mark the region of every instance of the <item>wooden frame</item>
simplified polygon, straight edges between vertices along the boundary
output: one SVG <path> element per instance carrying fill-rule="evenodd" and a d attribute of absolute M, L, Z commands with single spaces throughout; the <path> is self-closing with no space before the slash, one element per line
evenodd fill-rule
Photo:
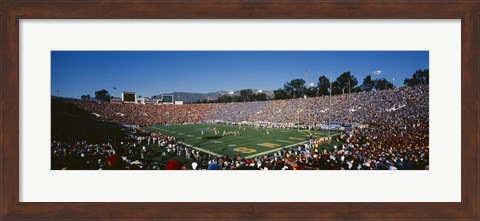
<path fill-rule="evenodd" d="M 370 1 L 360 2 L 352 0 L 337 2 L 291 2 L 287 1 L 237 2 L 222 2 L 206 1 L 198 2 L 170 1 L 166 2 L 112 1 L 86 1 L 64 0 L 60 1 L 46 0 L 35 1 L 31 0 L 18 1 L 12 0 L 0 1 L 1 15 L 0 31 L 1 35 L 1 175 L 1 218 L 6 220 L 27 219 L 172 219 L 180 218 L 191 219 L 468 219 L 479 220 L 479 91 L 479 20 L 480 4 L 477 0 L 467 1 Z M 462 71 L 461 81 L 462 85 L 461 112 L 462 116 L 461 167 L 461 203 L 23 203 L 19 201 L 19 19 L 39 19 L 137 19 L 142 18 L 175 19 L 225 19 L 229 18 L 260 19 L 305 19 L 309 18 L 340 19 L 462 19 L 462 59 L 461 63 Z"/>

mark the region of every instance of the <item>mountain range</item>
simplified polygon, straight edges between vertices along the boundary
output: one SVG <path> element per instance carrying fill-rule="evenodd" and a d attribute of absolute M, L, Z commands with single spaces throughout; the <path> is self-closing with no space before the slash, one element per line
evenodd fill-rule
<path fill-rule="evenodd" d="M 193 102 L 201 100 L 215 100 L 219 97 L 223 95 L 233 95 L 227 91 L 218 91 L 216 92 L 201 93 L 185 92 L 180 92 L 164 93 L 157 95 L 151 96 L 152 99 L 158 99 L 163 95 L 174 95 L 174 100 L 179 100 L 184 102 L 187 103 Z M 263 94 L 264 92 L 269 98 L 273 98 L 273 90 L 261 90 Z M 240 90 L 232 92 L 234 93 L 232 94 L 238 96 L 240 95 Z M 251 89 L 254 91 L 260 91 L 257 89 Z"/>

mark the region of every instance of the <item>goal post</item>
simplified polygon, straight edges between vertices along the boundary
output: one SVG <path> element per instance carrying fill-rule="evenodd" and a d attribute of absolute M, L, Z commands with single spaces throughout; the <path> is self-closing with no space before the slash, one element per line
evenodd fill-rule
<path fill-rule="evenodd" d="M 309 134 L 311 137 L 313 135 L 311 131 L 309 130 L 300 130 L 297 132 L 305 132 Z"/>

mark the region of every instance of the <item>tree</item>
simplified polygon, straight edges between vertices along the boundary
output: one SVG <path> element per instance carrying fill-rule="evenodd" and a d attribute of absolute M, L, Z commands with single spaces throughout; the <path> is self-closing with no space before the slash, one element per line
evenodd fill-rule
<path fill-rule="evenodd" d="M 368 76 L 364 78 L 363 83 L 360 87 L 360 90 L 363 91 L 369 91 L 373 90 L 375 86 L 375 82 L 372 80 L 371 75 L 368 75 Z"/>
<path fill-rule="evenodd" d="M 289 99 L 290 97 L 285 90 L 284 90 L 280 88 L 278 90 L 274 90 L 273 92 L 274 94 L 274 99 L 277 100 Z"/>
<path fill-rule="evenodd" d="M 234 96 L 233 98 L 233 102 L 242 102 L 243 100 L 244 99 L 240 96 Z"/>
<path fill-rule="evenodd" d="M 81 100 L 83 101 L 87 101 L 90 99 L 87 99 L 87 95 L 81 95 Z"/>
<path fill-rule="evenodd" d="M 252 97 L 252 101 L 266 101 L 267 99 L 267 94 L 265 93 L 255 93 L 257 94 L 253 94 Z"/>
<path fill-rule="evenodd" d="M 317 88 L 315 87 L 310 87 L 306 90 L 305 94 L 308 96 L 306 97 L 315 97 L 317 93 Z"/>
<path fill-rule="evenodd" d="M 378 90 L 382 90 L 393 89 L 394 87 L 393 83 L 390 82 L 384 78 L 380 79 L 378 79 L 374 81 L 375 89 Z"/>
<path fill-rule="evenodd" d="M 351 89 L 351 93 L 357 93 L 362 91 L 360 87 L 361 86 L 357 86 L 352 88 Z"/>
<path fill-rule="evenodd" d="M 231 96 L 225 95 L 221 95 L 223 96 L 219 96 L 217 100 L 214 102 L 219 103 L 228 103 L 233 101 L 233 97 Z"/>
<path fill-rule="evenodd" d="M 293 98 L 294 96 L 294 90 L 292 85 L 288 82 L 286 83 L 285 83 L 283 88 L 282 90 L 289 98 Z"/>
<path fill-rule="evenodd" d="M 319 95 L 328 95 L 329 93 L 330 85 L 330 81 L 326 76 L 322 76 L 318 78 L 320 79 L 319 80 L 317 84 L 318 94 Z"/>
<path fill-rule="evenodd" d="M 430 84 L 429 83 L 429 69 L 418 69 L 412 76 L 412 78 L 406 78 L 404 81 L 404 85 L 407 86 L 426 85 Z"/>
<path fill-rule="evenodd" d="M 333 89 L 332 93 L 335 94 L 339 94 L 348 93 L 350 88 L 350 90 L 355 87 L 358 83 L 357 79 L 349 72 L 345 72 L 341 75 L 340 75 L 332 85 Z"/>
<path fill-rule="evenodd" d="M 114 97 L 110 96 L 109 92 L 107 90 L 103 89 L 95 92 L 95 96 L 96 100 L 104 102 L 106 102 L 110 101 L 111 97 L 112 98 Z"/>
<path fill-rule="evenodd" d="M 305 80 L 301 79 L 294 79 L 284 84 L 284 88 L 285 92 L 291 96 L 291 97 L 296 98 L 302 97 L 305 93 L 307 89 L 305 85 Z"/>
<path fill-rule="evenodd" d="M 246 90 L 241 90 L 240 92 L 240 96 L 241 96 L 244 102 L 247 101 L 252 101 L 253 91 L 250 89 L 244 89 Z"/>

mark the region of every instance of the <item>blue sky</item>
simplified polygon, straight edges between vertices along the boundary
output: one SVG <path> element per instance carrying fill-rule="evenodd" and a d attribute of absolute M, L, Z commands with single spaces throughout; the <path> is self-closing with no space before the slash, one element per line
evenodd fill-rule
<path fill-rule="evenodd" d="M 368 74 L 377 70 L 382 70 L 381 76 L 391 81 L 395 77 L 394 84 L 401 87 L 405 78 L 410 77 L 416 70 L 429 68 L 429 51 L 423 51 L 51 51 L 51 93 L 66 97 L 78 98 L 80 95 L 87 94 L 94 96 L 95 91 L 105 89 L 114 94 L 113 86 L 117 88 L 117 97 L 123 91 L 132 91 L 143 96 L 150 96 L 162 93 L 181 92 L 196 92 L 231 91 L 249 88 L 256 89 L 271 90 L 280 88 L 286 82 L 296 78 L 306 79 L 307 84 L 316 83 L 321 75 L 329 77 L 331 71 L 334 79 L 344 72 L 349 71 L 356 77 L 360 85 Z M 304 76 L 307 69 L 308 79 Z"/>

